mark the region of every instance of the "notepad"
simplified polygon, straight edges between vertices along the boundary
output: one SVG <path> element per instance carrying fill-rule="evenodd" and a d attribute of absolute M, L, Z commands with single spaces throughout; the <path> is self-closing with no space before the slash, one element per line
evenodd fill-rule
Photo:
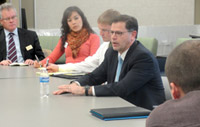
<path fill-rule="evenodd" d="M 96 117 L 106 121 L 115 120 L 132 119 L 136 119 L 147 118 L 151 111 L 147 109 L 139 107 L 119 107 L 115 108 L 107 108 L 91 109 L 90 111 L 92 115 Z"/>
<path fill-rule="evenodd" d="M 49 76 L 61 78 L 72 79 L 77 79 L 81 76 L 85 75 L 85 73 L 77 72 L 67 71 L 69 72 L 57 72 L 49 73 L 48 72 Z M 36 72 L 37 75 L 40 75 L 41 72 Z M 41 69 L 40 67 L 39 69 Z"/>
<path fill-rule="evenodd" d="M 8 66 L 28 66 L 28 64 L 22 63 L 12 63 Z"/>
<path fill-rule="evenodd" d="M 48 74 L 51 75 L 69 75 L 73 76 L 80 75 L 85 75 L 85 73 L 79 72 L 68 71 L 64 72 L 53 72 Z"/>

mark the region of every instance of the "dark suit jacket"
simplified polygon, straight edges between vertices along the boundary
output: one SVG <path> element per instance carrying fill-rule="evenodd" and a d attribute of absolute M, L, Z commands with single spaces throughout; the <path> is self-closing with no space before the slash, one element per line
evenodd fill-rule
<path fill-rule="evenodd" d="M 108 49 L 105 55 L 105 59 L 101 65 L 91 73 L 84 76 L 77 80 L 82 86 L 87 85 L 94 85 L 95 92 L 96 96 L 118 96 L 136 105 L 149 109 L 153 109 L 153 106 L 159 105 L 165 101 L 164 88 L 161 79 L 159 68 L 157 61 L 150 51 L 145 48 L 139 41 L 135 41 L 129 49 L 124 60 L 119 79 L 119 82 L 114 82 L 117 65 L 118 53 L 111 48 Z M 99 85 L 107 81 L 108 85 Z"/>
<path fill-rule="evenodd" d="M 32 31 L 19 28 L 18 27 L 18 32 L 20 45 L 21 53 L 25 62 L 26 59 L 30 59 L 35 60 L 35 55 L 37 55 L 40 60 L 44 59 L 45 58 L 40 45 L 38 37 L 36 33 L 37 32 Z M 0 51 L 0 61 L 5 60 L 6 60 L 6 51 L 7 53 L 6 43 L 5 34 L 3 29 L 1 26 L 0 31 L 0 48 L 1 46 Z M 29 50 L 26 49 L 27 46 L 30 46 L 31 44 L 33 48 Z"/>

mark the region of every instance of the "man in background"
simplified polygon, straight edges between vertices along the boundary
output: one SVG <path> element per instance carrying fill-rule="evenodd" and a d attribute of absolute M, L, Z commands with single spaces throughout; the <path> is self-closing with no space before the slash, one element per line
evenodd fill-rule
<path fill-rule="evenodd" d="M 0 6 L 0 22 L 2 26 L 3 27 L 0 27 L 0 65 L 8 65 L 15 62 L 21 63 L 23 62 L 26 64 L 32 65 L 34 62 L 33 60 L 35 60 L 35 54 L 40 60 L 44 59 L 44 55 L 41 48 L 38 38 L 37 34 L 35 32 L 19 28 L 17 28 L 18 22 L 17 18 L 16 9 L 9 3 L 5 3 Z"/>
<path fill-rule="evenodd" d="M 154 109 L 151 113 L 146 122 L 146 126 L 149 127 L 199 127 L 200 125 L 200 66 L 199 68 L 200 62 L 200 40 L 188 40 L 183 43 L 175 48 L 169 55 L 167 58 L 165 68 L 166 74 L 170 84 L 171 91 L 172 97 L 173 95 L 173 100 L 169 100 Z"/>
<path fill-rule="evenodd" d="M 106 51 L 111 45 L 110 41 L 111 39 L 111 35 L 110 31 L 111 27 L 111 22 L 112 24 L 113 19 L 120 15 L 120 13 L 119 12 L 112 9 L 108 9 L 110 10 L 107 10 L 99 16 L 99 17 L 97 21 L 98 23 L 98 27 L 100 31 L 100 34 L 104 42 L 100 46 L 96 53 L 92 56 L 87 57 L 85 60 L 79 63 L 71 63 L 60 65 L 50 64 L 47 68 L 49 72 L 55 72 L 60 71 L 62 72 L 67 71 L 84 72 L 86 73 L 91 72 L 95 69 L 101 64 L 104 59 L 104 56 Z"/>

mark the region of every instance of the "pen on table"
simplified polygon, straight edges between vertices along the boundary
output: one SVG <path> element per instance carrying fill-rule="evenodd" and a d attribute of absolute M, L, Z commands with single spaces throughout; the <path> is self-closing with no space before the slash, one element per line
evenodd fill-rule
<path fill-rule="evenodd" d="M 35 57 L 38 63 L 41 64 L 38 62 L 40 62 L 38 57 L 37 56 L 36 54 Z M 41 68 L 41 65 L 40 66 Z"/>
<path fill-rule="evenodd" d="M 38 63 L 39 63 L 39 60 L 36 54 L 35 57 Z"/>
<path fill-rule="evenodd" d="M 49 62 L 49 58 L 47 58 L 46 64 L 46 68 L 48 66 Z"/>

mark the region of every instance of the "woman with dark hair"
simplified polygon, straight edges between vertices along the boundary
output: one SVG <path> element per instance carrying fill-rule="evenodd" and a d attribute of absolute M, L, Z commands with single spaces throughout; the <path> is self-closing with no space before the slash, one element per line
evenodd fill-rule
<path fill-rule="evenodd" d="M 46 58 L 39 63 L 35 61 L 34 66 L 35 67 L 39 67 L 40 64 L 44 65 L 45 64 L 47 59 L 49 59 L 49 63 L 55 63 L 65 52 L 65 56 L 66 60 L 65 63 L 75 63 L 83 61 L 86 57 L 91 56 L 95 53 L 98 48 L 100 44 L 100 39 L 94 32 L 90 26 L 84 14 L 79 8 L 75 6 L 72 6 L 67 8 L 64 12 L 62 20 L 61 33 L 61 37 L 57 45 L 51 54 Z"/>

